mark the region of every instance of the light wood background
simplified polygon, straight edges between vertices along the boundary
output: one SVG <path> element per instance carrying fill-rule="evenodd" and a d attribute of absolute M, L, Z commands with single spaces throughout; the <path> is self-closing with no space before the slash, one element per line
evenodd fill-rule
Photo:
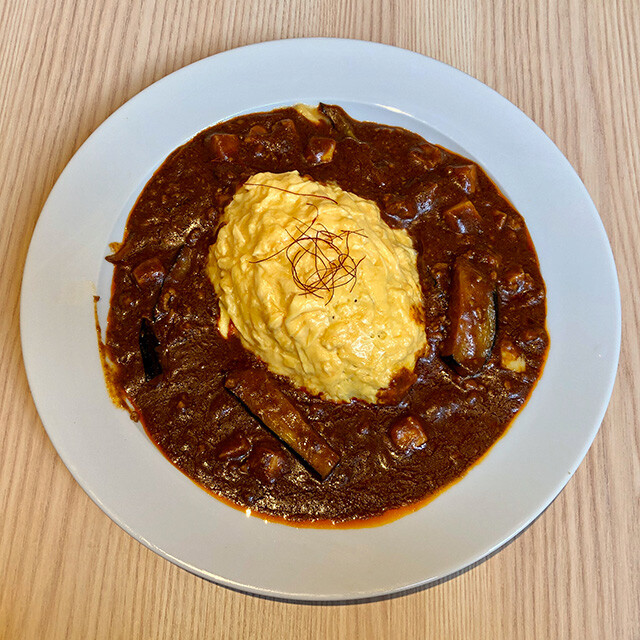
<path fill-rule="evenodd" d="M 0 5 L 0 533 L 0 639 L 177 638 L 269 638 L 623 639 L 640 639 L 640 555 L 638 535 L 640 496 L 639 406 L 640 192 L 640 3 L 636 0 L 396 0 L 263 0 L 111 0 L 1 0 Z M 195 60 L 236 46 L 272 39 L 301 36 L 351 37 L 397 45 L 433 56 L 478 78 L 509 98 L 546 131 L 576 168 L 599 209 L 616 255 L 623 298 L 623 346 L 617 382 L 605 421 L 585 461 L 561 495 L 533 525 L 499 553 L 470 570 L 430 588 L 370 603 L 326 606 L 278 602 L 234 592 L 192 576 L 153 554 L 118 528 L 84 494 L 58 458 L 43 429 L 30 396 L 21 357 L 18 308 L 21 274 L 32 231 L 49 190 L 76 149 L 110 113 L 150 83 Z"/>

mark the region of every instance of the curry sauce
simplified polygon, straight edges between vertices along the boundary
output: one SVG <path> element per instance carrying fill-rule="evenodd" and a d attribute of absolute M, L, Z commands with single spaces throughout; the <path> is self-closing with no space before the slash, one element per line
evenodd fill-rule
<path fill-rule="evenodd" d="M 321 105 L 323 117 L 311 120 L 294 107 L 242 116 L 209 128 L 172 153 L 146 185 L 128 219 L 123 241 L 108 260 L 115 265 L 105 345 L 115 369 L 116 386 L 130 401 L 150 438 L 173 464 L 215 496 L 267 517 L 318 524 L 366 519 L 425 500 L 464 474 L 504 432 L 528 397 L 543 368 L 549 341 L 545 326 L 546 298 L 536 253 L 522 217 L 477 164 L 400 128 L 353 120 L 339 107 Z M 428 346 L 408 376 L 394 382 L 377 403 L 332 401 L 294 386 L 288 378 L 269 373 L 264 362 L 244 348 L 233 327 L 225 339 L 218 330 L 219 304 L 206 270 L 210 246 L 215 242 L 223 212 L 240 186 L 256 173 L 293 171 L 377 203 L 383 220 L 392 229 L 405 229 L 413 242 L 423 303 L 421 313 Z M 325 453 L 316 467 L 265 419 L 260 407 L 260 388 L 275 406 L 281 401 L 303 433 L 311 434 L 317 452 Z"/>

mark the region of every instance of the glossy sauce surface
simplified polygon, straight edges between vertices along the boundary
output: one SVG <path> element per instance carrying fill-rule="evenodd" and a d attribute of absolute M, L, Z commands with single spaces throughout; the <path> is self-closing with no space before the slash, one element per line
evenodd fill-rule
<path fill-rule="evenodd" d="M 151 439 L 178 468 L 213 493 L 254 512 L 295 521 L 342 521 L 366 518 L 425 499 L 462 475 L 502 434 L 525 401 L 542 369 L 547 349 L 545 290 L 534 249 L 523 220 L 478 166 L 403 129 L 353 121 L 340 110 L 331 109 L 332 121 L 313 123 L 291 108 L 239 117 L 203 132 L 170 155 L 146 186 L 130 216 L 122 243 L 110 260 L 116 265 L 105 347 L 116 364 L 116 382 L 132 402 Z M 224 388 L 229 373 L 265 366 L 242 347 L 237 336 L 224 340 L 217 329 L 218 304 L 205 270 L 210 245 L 215 241 L 220 215 L 240 184 L 258 172 L 294 170 L 377 202 L 387 225 L 408 230 L 417 251 L 429 348 L 415 367 L 416 380 L 388 392 L 387 404 L 335 403 L 313 396 L 278 377 L 274 381 L 307 422 L 340 455 L 339 463 L 323 481 Z M 451 358 L 451 302 L 456 262 L 472 264 L 473 272 L 491 283 L 495 304 L 495 337 L 485 343 L 476 371 L 460 366 Z M 141 353 L 141 324 L 152 338 L 151 350 L 157 354 L 161 371 L 150 378 Z"/>

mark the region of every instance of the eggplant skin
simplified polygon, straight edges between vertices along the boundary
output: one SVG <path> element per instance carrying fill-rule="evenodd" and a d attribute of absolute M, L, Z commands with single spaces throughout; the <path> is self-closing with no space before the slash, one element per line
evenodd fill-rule
<path fill-rule="evenodd" d="M 147 318 L 143 318 L 140 326 L 139 339 L 140 350 L 145 376 L 145 380 L 149 381 L 162 374 L 162 368 L 157 351 L 159 342 L 153 330 L 151 323 Z"/>
<path fill-rule="evenodd" d="M 337 106 L 320 103 L 319 106 L 320 111 L 331 121 L 335 130 L 344 137 L 357 139 L 354 129 L 354 122 L 346 113 L 343 109 Z"/>
<path fill-rule="evenodd" d="M 232 372 L 226 379 L 225 387 L 247 407 L 250 413 L 257 417 L 265 426 L 300 456 L 302 460 L 314 470 L 323 480 L 329 475 L 340 459 L 339 455 L 307 422 L 293 404 L 282 392 L 268 373 L 260 368 Z"/>
<path fill-rule="evenodd" d="M 450 324 L 449 332 L 444 342 L 441 355 L 453 360 L 454 367 L 460 374 L 471 375 L 479 372 L 490 356 L 495 339 L 497 324 L 495 297 L 496 286 L 495 279 L 487 275 L 465 256 L 455 259 L 448 313 Z"/>

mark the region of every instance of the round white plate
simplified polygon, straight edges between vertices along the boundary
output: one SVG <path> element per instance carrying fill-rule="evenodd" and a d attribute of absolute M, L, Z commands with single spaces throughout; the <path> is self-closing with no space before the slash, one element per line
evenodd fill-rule
<path fill-rule="evenodd" d="M 537 126 L 508 101 L 478 81 L 442 63 L 405 50 L 356 40 L 307 39 L 269 42 L 233 50 L 197 62 L 166 77 L 130 100 L 92 134 L 67 165 L 47 200 L 34 233 L 24 273 L 21 306 L 22 345 L 29 382 L 42 421 L 61 458 L 84 490 L 108 516 L 150 549 L 190 571 L 224 585 L 276 597 L 317 600 L 356 599 L 390 593 L 441 578 L 480 559 L 513 537 L 545 509 L 573 474 L 598 430 L 612 390 L 620 345 L 620 302 L 615 267 L 603 225 L 582 183 L 563 155 Z M 403 126 L 480 162 L 524 216 L 537 249 L 548 292 L 548 324 L 551 346 L 545 371 L 528 404 L 502 439 L 467 476 L 418 512 L 381 527 L 340 530 L 298 529 L 251 518 L 208 495 L 172 466 L 124 411 L 114 408 L 106 391 L 98 351 L 93 313 L 93 293 L 100 294 L 99 313 L 103 329 L 110 292 L 111 268 L 104 259 L 110 242 L 121 240 L 127 215 L 149 177 L 171 151 L 206 127 L 239 114 L 303 102 L 315 105 L 320 101 L 341 104 L 353 117 Z"/>

